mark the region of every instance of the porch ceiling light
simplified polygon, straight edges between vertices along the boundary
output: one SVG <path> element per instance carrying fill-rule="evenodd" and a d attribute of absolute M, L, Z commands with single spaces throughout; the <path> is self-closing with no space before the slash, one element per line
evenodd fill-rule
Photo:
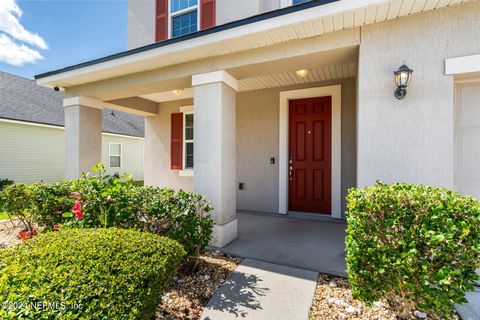
<path fill-rule="evenodd" d="M 309 71 L 310 70 L 304 69 L 296 71 L 297 76 L 301 78 L 305 78 L 307 75 Z"/>
<path fill-rule="evenodd" d="M 394 94 L 396 98 L 400 100 L 406 97 L 407 93 L 406 89 L 409 85 L 411 80 L 411 78 L 413 71 L 409 67 L 404 64 L 398 70 L 394 72 L 395 78 L 395 82 L 397 86 L 397 89 L 396 89 Z"/>
<path fill-rule="evenodd" d="M 177 96 L 179 96 L 185 91 L 182 89 L 175 89 L 177 90 L 173 90 L 173 94 Z"/>

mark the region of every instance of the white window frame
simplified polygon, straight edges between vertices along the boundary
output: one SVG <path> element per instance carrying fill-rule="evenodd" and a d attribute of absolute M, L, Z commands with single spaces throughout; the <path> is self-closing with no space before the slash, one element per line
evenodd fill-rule
<path fill-rule="evenodd" d="M 172 0 L 169 0 L 168 17 L 168 28 L 169 32 L 168 33 L 169 39 L 173 38 L 173 18 L 193 11 L 197 10 L 197 31 L 201 30 L 200 29 L 200 17 L 201 19 L 200 10 L 200 6 L 199 4 L 200 0 L 197 1 L 197 5 L 193 6 L 174 12 L 172 12 L 173 9 Z"/>
<path fill-rule="evenodd" d="M 123 147 L 122 143 L 114 142 L 109 142 L 109 168 L 114 169 L 121 169 L 123 164 Z M 120 158 L 120 166 L 118 167 L 112 167 L 111 164 L 111 157 L 113 156 L 119 156 Z M 111 152 L 111 146 L 113 145 L 119 145 L 120 147 L 120 154 L 118 155 L 112 155 Z"/>
<path fill-rule="evenodd" d="M 193 114 L 194 114 L 194 107 L 192 106 L 182 106 L 184 107 L 180 107 L 180 112 L 182 112 L 183 113 L 182 136 L 182 170 L 179 171 L 179 175 L 185 177 L 193 177 L 194 175 L 194 168 L 187 168 L 185 167 L 186 163 L 186 143 L 189 142 L 187 143 L 193 142 L 195 149 L 195 136 L 193 140 L 187 140 L 185 139 L 186 125 L 186 115 Z M 194 119 L 194 129 L 195 127 L 195 117 Z"/>

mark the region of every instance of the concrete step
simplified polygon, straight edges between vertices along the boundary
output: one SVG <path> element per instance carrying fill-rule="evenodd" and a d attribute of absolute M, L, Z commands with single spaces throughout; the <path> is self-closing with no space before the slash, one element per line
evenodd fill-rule
<path fill-rule="evenodd" d="M 231 276 L 215 293 L 209 302 L 202 315 L 202 320 L 227 320 L 232 319 L 265 320 L 307 320 L 315 292 L 319 274 L 316 272 L 248 259 L 244 259 Z"/>

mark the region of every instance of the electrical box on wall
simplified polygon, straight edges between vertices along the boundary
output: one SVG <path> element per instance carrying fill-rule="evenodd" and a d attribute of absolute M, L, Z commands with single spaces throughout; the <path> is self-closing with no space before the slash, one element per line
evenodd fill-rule
<path fill-rule="evenodd" d="M 244 183 L 239 183 L 239 190 L 243 190 L 244 188 Z"/>
<path fill-rule="evenodd" d="M 270 164 L 273 164 L 271 165 L 275 164 L 275 157 L 271 157 L 270 160 Z"/>

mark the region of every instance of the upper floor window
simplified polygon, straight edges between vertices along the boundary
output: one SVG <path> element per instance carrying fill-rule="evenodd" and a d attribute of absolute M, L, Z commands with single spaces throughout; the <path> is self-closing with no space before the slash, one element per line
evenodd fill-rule
<path fill-rule="evenodd" d="M 193 7 L 196 7 L 198 4 L 198 0 L 171 0 L 171 8 L 172 8 L 171 12 L 175 12 Z"/>
<path fill-rule="evenodd" d="M 170 25 L 171 23 L 171 37 L 177 37 L 192 33 L 198 31 L 198 0 L 171 0 Z"/>
<path fill-rule="evenodd" d="M 216 0 L 156 0 L 156 26 L 155 37 L 156 41 L 161 41 L 170 38 L 178 37 L 201 30 L 214 27 L 216 18 Z"/>

